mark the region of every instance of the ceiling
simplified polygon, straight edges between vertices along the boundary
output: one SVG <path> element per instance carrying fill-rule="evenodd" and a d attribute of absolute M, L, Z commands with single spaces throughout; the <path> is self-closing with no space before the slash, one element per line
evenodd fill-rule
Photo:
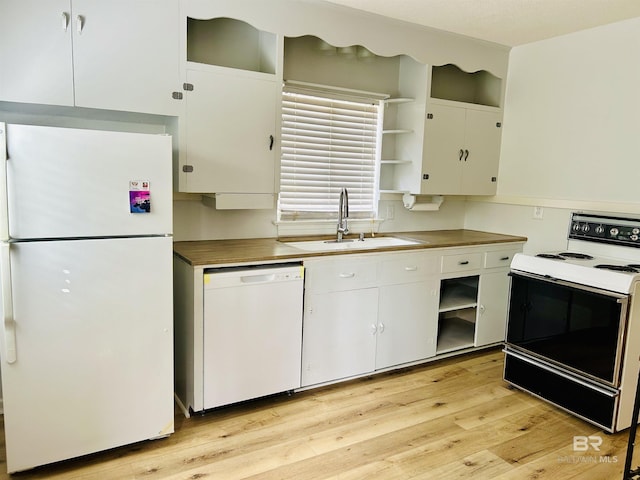
<path fill-rule="evenodd" d="M 476 38 L 512 47 L 581 30 L 640 16 L 640 0 L 392 0 L 327 0 L 333 3 L 385 16 Z"/>

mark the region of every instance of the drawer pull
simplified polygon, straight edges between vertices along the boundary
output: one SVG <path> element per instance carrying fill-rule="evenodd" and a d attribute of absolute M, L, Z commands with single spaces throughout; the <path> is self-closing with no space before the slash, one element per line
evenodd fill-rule
<path fill-rule="evenodd" d="M 468 265 L 469 263 L 469 261 L 467 260 L 463 261 L 461 261 L 460 260 L 459 265 Z"/>
<path fill-rule="evenodd" d="M 403 269 L 406 271 L 417 271 L 418 269 L 418 267 L 416 266 L 408 266 Z"/>
<path fill-rule="evenodd" d="M 506 261 L 510 259 L 510 257 L 509 256 L 505 256 L 505 257 L 500 258 L 500 261 Z"/>
<path fill-rule="evenodd" d="M 352 273 L 340 273 L 339 276 L 341 278 L 351 278 L 355 277 L 355 273 L 351 272 Z"/>

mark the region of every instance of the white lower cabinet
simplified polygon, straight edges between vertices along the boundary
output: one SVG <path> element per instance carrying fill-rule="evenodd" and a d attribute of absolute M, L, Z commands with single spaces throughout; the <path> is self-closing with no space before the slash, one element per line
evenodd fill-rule
<path fill-rule="evenodd" d="M 432 357 L 436 354 L 437 320 L 439 280 L 437 278 L 418 282 L 384 286 L 380 287 L 378 310 L 377 342 L 375 366 L 377 370 Z"/>
<path fill-rule="evenodd" d="M 366 289 L 309 294 L 305 298 L 302 358 L 302 387 L 354 376 L 374 371 L 376 343 L 376 324 L 378 293 L 378 288 L 364 288 Z"/>
<path fill-rule="evenodd" d="M 301 382 L 303 387 L 355 376 L 370 372 L 374 369 L 375 363 L 376 333 L 378 294 L 378 262 L 376 256 L 341 256 L 313 259 L 305 261 L 305 284 Z"/>
<path fill-rule="evenodd" d="M 509 266 L 514 254 L 522 249 L 522 244 L 512 245 L 483 245 L 459 248 L 319 257 L 305 261 L 305 305 L 303 323 L 302 369 L 302 387 L 338 381 L 433 358 L 497 344 L 504 342 L 509 288 Z"/>
<path fill-rule="evenodd" d="M 509 288 L 510 284 L 508 274 L 510 262 L 516 252 L 521 251 L 521 245 L 514 247 L 477 247 L 460 249 L 442 257 L 442 274 L 443 278 L 441 282 L 438 327 L 437 354 L 443 354 L 474 347 L 481 347 L 505 341 L 505 334 Z"/>
<path fill-rule="evenodd" d="M 505 337 L 506 319 L 508 306 L 509 278 L 506 272 L 497 272 L 495 273 L 485 273 L 480 278 L 477 322 L 475 330 L 474 346 L 480 346 L 487 345 L 498 342 L 504 341 Z"/>
<path fill-rule="evenodd" d="M 302 360 L 302 386 L 326 383 L 428 358 L 435 355 L 437 327 L 439 256 L 425 253 L 394 253 L 390 254 L 376 254 L 347 259 L 343 256 L 324 260 L 305 262 L 306 278 Z"/>

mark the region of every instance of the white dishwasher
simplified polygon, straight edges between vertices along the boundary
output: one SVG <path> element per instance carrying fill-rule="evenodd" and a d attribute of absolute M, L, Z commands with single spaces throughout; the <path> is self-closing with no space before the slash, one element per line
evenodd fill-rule
<path fill-rule="evenodd" d="M 204 271 L 203 380 L 204 409 L 207 409 L 300 388 L 304 268 L 298 263 L 210 269 Z"/>

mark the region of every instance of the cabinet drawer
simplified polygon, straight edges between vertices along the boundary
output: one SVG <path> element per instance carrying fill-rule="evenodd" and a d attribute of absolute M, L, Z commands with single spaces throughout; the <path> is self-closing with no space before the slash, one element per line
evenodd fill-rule
<path fill-rule="evenodd" d="M 313 265 L 306 268 L 305 273 L 305 289 L 311 293 L 350 290 L 377 286 L 378 272 L 378 263 L 375 261 L 370 261 L 356 262 L 351 261 L 341 262 L 332 262 L 325 264 Z"/>
<path fill-rule="evenodd" d="M 382 261 L 380 275 L 382 284 L 391 284 L 404 283 L 422 280 L 431 276 L 439 273 L 439 256 L 421 253 L 404 254 L 392 255 Z"/>
<path fill-rule="evenodd" d="M 442 257 L 441 273 L 459 272 L 480 269 L 482 266 L 482 253 L 478 252 L 479 253 L 471 253 L 452 255 L 447 255 Z"/>
<path fill-rule="evenodd" d="M 485 252 L 484 261 L 484 268 L 501 268 L 499 267 L 507 268 L 509 267 L 512 259 L 516 252 L 516 250 L 501 250 L 495 251 Z"/>

